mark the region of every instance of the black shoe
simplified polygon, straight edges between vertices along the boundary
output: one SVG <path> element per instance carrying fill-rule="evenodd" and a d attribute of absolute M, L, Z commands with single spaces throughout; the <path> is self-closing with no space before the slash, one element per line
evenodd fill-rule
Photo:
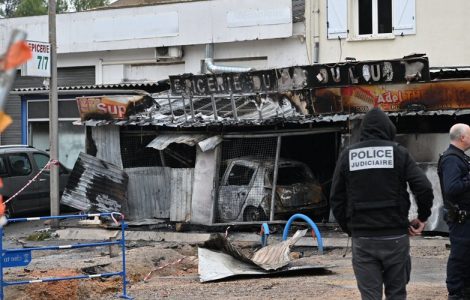
<path fill-rule="evenodd" d="M 464 296 L 460 294 L 449 294 L 448 296 L 448 300 L 466 300 L 466 298 L 464 298 Z"/>

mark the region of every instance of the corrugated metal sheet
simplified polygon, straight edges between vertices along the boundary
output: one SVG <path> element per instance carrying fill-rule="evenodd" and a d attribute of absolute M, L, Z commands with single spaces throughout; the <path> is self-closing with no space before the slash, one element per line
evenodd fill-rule
<path fill-rule="evenodd" d="M 113 164 L 121 168 L 122 170 L 123 166 L 121 155 L 120 144 L 120 127 L 116 126 L 107 126 L 103 127 L 96 127 L 92 128 L 92 138 L 95 145 L 97 149 L 96 157 L 103 160 Z"/>
<path fill-rule="evenodd" d="M 208 138 L 198 143 L 199 148 L 204 152 L 214 149 L 215 147 L 221 143 L 222 143 L 223 139 L 221 136 L 214 136 L 209 138 Z"/>
<path fill-rule="evenodd" d="M 317 262 L 314 264 L 295 266 L 297 265 L 289 265 L 281 269 L 273 271 L 266 271 L 255 266 L 242 263 L 229 255 L 219 251 L 215 251 L 203 248 L 198 248 L 198 269 L 199 277 L 201 282 L 206 282 L 224 279 L 225 278 L 235 276 L 245 276 L 249 275 L 251 277 L 259 276 L 266 277 L 275 274 L 278 276 L 291 273 L 297 275 L 301 272 L 310 272 L 313 270 L 322 270 L 335 267 L 335 265 L 320 264 Z"/>
<path fill-rule="evenodd" d="M 226 264 L 222 263 L 222 265 L 226 265 L 226 268 L 230 268 L 230 265 L 236 265 L 235 269 L 237 274 L 229 274 L 228 269 L 212 269 L 212 270 L 205 268 L 203 272 L 200 271 L 201 278 L 205 278 L 206 281 L 219 279 L 230 276 L 243 274 L 247 270 L 255 270 L 272 271 L 280 269 L 287 266 L 290 262 L 289 252 L 292 246 L 299 241 L 301 237 L 305 235 L 307 229 L 303 230 L 298 230 L 293 237 L 281 242 L 269 245 L 258 250 L 251 255 L 247 255 L 220 233 L 216 235 L 208 241 L 207 241 L 199 248 L 214 250 L 220 253 L 224 253 L 238 261 L 238 264 L 229 263 L 230 261 L 225 260 Z M 242 266 L 246 263 L 246 267 Z M 237 269 L 241 268 L 245 270 Z M 258 267 L 254 269 L 253 267 Z"/>
<path fill-rule="evenodd" d="M 5 105 L 5 112 L 13 118 L 13 122 L 5 131 L 1 133 L 0 137 L 0 144 L 4 145 L 17 144 L 22 144 L 21 117 L 21 100 L 19 96 L 10 94 L 7 98 L 7 101 Z"/>
<path fill-rule="evenodd" d="M 96 212 L 103 212 L 118 211 L 127 214 L 127 194 L 128 176 L 123 170 L 114 165 L 82 152 L 81 152 L 75 164 L 60 202 L 83 211 Z"/>
<path fill-rule="evenodd" d="M 170 216 L 170 221 L 181 222 L 189 222 L 191 215 L 191 206 L 192 192 L 194 173 L 194 169 L 177 169 L 175 168 L 171 170 L 171 193 Z"/>
<path fill-rule="evenodd" d="M 201 141 L 209 137 L 205 134 L 159 134 L 156 138 L 149 143 L 146 147 L 154 148 L 158 150 L 163 150 L 167 147 L 172 143 L 182 143 L 190 146 L 194 146 Z"/>
<path fill-rule="evenodd" d="M 94 76 L 92 83 L 81 80 L 83 82 L 81 86 L 76 84 L 80 84 L 80 73 L 78 73 L 76 77 L 78 79 L 75 81 L 70 79 L 62 81 L 69 85 L 59 84 L 58 91 L 76 90 L 79 91 L 83 90 L 104 89 L 112 89 L 133 88 L 146 89 L 144 88 L 157 87 L 161 85 L 156 82 L 129 83 L 107 84 L 94 84 Z M 48 91 L 48 88 L 42 86 L 42 79 L 40 86 L 35 85 L 31 85 L 23 87 L 15 88 L 14 92 L 20 93 L 21 92 L 44 91 Z M 94 74 L 94 68 L 93 71 Z"/>
<path fill-rule="evenodd" d="M 152 218 L 170 218 L 171 185 L 169 184 L 171 181 L 171 168 L 163 167 L 142 167 L 138 168 L 126 168 L 125 170 L 129 177 L 128 197 L 129 209 L 129 218 L 133 220 L 138 220 Z"/>

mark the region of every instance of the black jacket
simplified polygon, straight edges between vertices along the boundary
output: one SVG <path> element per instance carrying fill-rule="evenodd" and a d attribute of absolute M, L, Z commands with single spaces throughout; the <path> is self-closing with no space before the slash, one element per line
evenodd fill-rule
<path fill-rule="evenodd" d="M 441 189 L 445 200 L 445 204 L 448 205 L 447 201 L 454 205 L 458 205 L 460 209 L 466 210 L 470 210 L 470 166 L 469 164 L 470 158 L 461 150 L 451 144 L 448 149 L 444 152 L 439 161 L 438 170 L 441 183 Z"/>
<path fill-rule="evenodd" d="M 418 218 L 425 222 L 431 213 L 433 194 L 431 184 L 423 172 L 417 165 L 406 149 L 393 141 L 395 137 L 396 129 L 385 113 L 378 108 L 374 108 L 366 114 L 362 122 L 361 129 L 360 142 L 349 147 L 341 153 L 334 172 L 330 200 L 331 207 L 334 215 L 342 229 L 353 236 L 384 236 L 406 234 L 409 226 L 408 213 L 410 206 L 409 195 L 407 191 L 407 182 L 414 195 L 418 206 Z"/>

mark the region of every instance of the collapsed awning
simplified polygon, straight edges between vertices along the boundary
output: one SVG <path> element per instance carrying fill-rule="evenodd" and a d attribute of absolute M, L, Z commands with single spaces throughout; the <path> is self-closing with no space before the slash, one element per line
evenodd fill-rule
<path fill-rule="evenodd" d="M 159 150 L 163 150 L 173 143 L 185 144 L 191 146 L 199 145 L 203 152 L 213 149 L 223 140 L 220 136 L 210 136 L 206 134 L 183 134 L 177 133 L 175 134 L 160 134 L 145 147 L 153 148 Z"/>

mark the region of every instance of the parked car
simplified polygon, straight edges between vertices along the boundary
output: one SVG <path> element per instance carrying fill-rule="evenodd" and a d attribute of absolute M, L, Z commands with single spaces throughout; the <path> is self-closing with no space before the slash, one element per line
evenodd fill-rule
<path fill-rule="evenodd" d="M 274 159 L 263 159 L 251 157 L 242 157 L 225 161 L 226 167 L 219 189 L 218 215 L 221 222 L 234 221 L 257 221 L 268 220 L 270 213 L 274 164 Z M 327 200 L 320 184 L 306 164 L 294 160 L 280 159 L 278 165 L 278 177 L 275 196 L 275 217 L 289 216 L 296 213 L 315 214 L 319 215 L 324 213 L 327 208 Z"/>
<path fill-rule="evenodd" d="M 50 158 L 48 153 L 26 145 L 9 145 L 5 146 L 0 146 L 0 176 L 3 180 L 3 187 L 0 191 L 5 201 L 26 185 L 48 162 Z M 7 212 L 9 216 L 27 213 L 42 212 L 50 210 L 50 170 L 45 170 L 34 181 L 17 196 L 7 204 Z M 62 165 L 60 165 L 59 178 L 59 188 L 60 194 L 62 194 L 71 171 Z"/>

